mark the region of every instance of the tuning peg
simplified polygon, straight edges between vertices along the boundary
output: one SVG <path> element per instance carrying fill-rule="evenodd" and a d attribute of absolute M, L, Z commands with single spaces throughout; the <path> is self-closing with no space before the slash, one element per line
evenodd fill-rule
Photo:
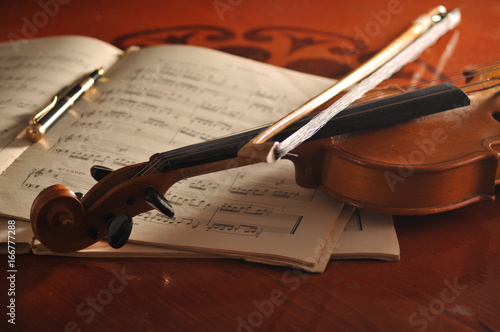
<path fill-rule="evenodd" d="M 127 241 L 131 233 L 133 224 L 131 215 L 125 214 L 120 214 L 112 219 L 109 223 L 109 227 L 107 236 L 107 240 L 110 246 L 117 249 L 122 247 Z"/>
<path fill-rule="evenodd" d="M 175 213 L 172 206 L 171 205 L 166 198 L 162 195 L 155 189 L 151 187 L 150 187 L 146 189 L 145 194 L 145 201 L 151 206 L 155 208 L 159 211 L 164 214 L 168 217 L 173 217 Z"/>
<path fill-rule="evenodd" d="M 113 169 L 104 166 L 98 165 L 94 165 L 93 167 L 92 165 L 90 172 L 92 177 L 97 181 L 99 181 L 112 172 L 113 172 Z"/>

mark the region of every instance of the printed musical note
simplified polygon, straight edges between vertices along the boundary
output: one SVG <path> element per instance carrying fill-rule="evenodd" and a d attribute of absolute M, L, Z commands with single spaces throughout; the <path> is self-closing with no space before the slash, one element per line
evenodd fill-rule
<path fill-rule="evenodd" d="M 195 125 L 199 125 L 205 127 L 205 128 L 214 129 L 222 131 L 229 131 L 232 129 L 232 125 L 228 123 L 221 121 L 213 120 L 200 117 L 195 117 L 189 121 Z"/>
<path fill-rule="evenodd" d="M 223 116 L 227 116 L 230 118 L 235 118 L 237 119 L 242 117 L 243 116 L 243 112 L 239 110 L 233 109 L 222 109 L 224 110 L 220 110 L 220 114 L 225 115 Z"/>
<path fill-rule="evenodd" d="M 295 198 L 301 194 L 299 192 L 287 191 L 279 190 L 275 190 L 277 191 L 273 191 L 272 196 L 274 197 L 278 197 L 291 199 Z"/>
<path fill-rule="evenodd" d="M 185 69 L 181 66 L 176 65 L 176 63 L 174 62 L 167 63 L 160 59 L 160 63 L 158 63 L 157 68 L 158 68 L 157 72 L 163 75 L 173 76 L 177 76 L 182 74 L 184 70 Z"/>
<path fill-rule="evenodd" d="M 131 165 L 137 163 L 137 160 L 129 158 L 127 158 L 121 157 L 123 158 L 117 157 L 119 158 L 115 158 L 112 162 L 112 165 L 124 167 L 125 166 Z"/>
<path fill-rule="evenodd" d="M 70 153 L 70 150 L 69 149 L 55 148 L 51 148 L 49 152 L 49 153 L 53 153 L 61 155 L 66 155 Z"/>
<path fill-rule="evenodd" d="M 249 109 L 261 111 L 267 113 L 271 113 L 274 109 L 274 107 L 269 105 L 264 104 L 255 102 L 254 102 L 250 104 Z"/>
<path fill-rule="evenodd" d="M 96 154 L 92 153 L 77 151 L 79 152 L 72 152 L 70 153 L 69 158 L 84 160 L 86 160 L 85 161 L 94 159 L 96 156 Z"/>
<path fill-rule="evenodd" d="M 182 82 L 181 81 L 178 85 L 179 88 L 182 89 L 186 90 L 191 93 L 194 93 L 198 91 L 198 87 L 196 85 L 188 83 Z"/>
<path fill-rule="evenodd" d="M 297 187 L 294 181 L 285 177 L 278 177 L 280 172 L 274 171 L 273 173 L 269 173 L 265 176 L 261 175 L 257 176 L 243 172 L 240 172 L 229 189 L 230 194 L 245 196 L 253 196 L 270 197 L 294 200 L 309 201 L 313 198 L 313 191 L 308 189 Z"/>
<path fill-rule="evenodd" d="M 59 183 L 70 176 L 74 179 L 78 178 L 84 180 L 80 182 L 80 185 L 85 182 L 84 178 L 88 175 L 84 172 L 76 171 L 73 169 L 61 167 L 53 168 L 49 168 L 43 167 L 41 168 L 34 168 L 29 172 L 20 185 L 19 189 L 38 192 L 47 187 L 53 184 Z M 75 189 L 77 188 L 81 188 L 81 186 L 77 185 L 79 179 L 73 183 L 72 181 L 67 182 L 75 185 Z"/>
<path fill-rule="evenodd" d="M 209 180 L 198 179 L 194 181 L 189 183 L 189 188 L 198 190 L 205 191 L 209 190 L 211 188 L 215 188 L 219 187 L 219 185 Z"/>
<path fill-rule="evenodd" d="M 188 69 L 186 69 L 182 75 L 182 77 L 192 80 L 196 81 L 200 81 L 206 78 L 206 75 L 202 72 L 194 70 Z"/>
<path fill-rule="evenodd" d="M 159 106 L 151 103 L 144 102 L 140 102 L 137 107 L 138 110 L 144 111 L 148 111 L 153 112 L 157 110 Z"/>
<path fill-rule="evenodd" d="M 150 125 L 154 127 L 164 128 L 168 126 L 168 124 L 163 120 L 158 119 L 150 117 L 146 120 L 142 122 L 145 124 Z"/>
<path fill-rule="evenodd" d="M 208 203 L 205 199 L 198 198 L 200 197 L 195 197 L 190 200 L 188 205 L 190 206 L 188 207 L 192 207 L 200 209 L 206 209 L 212 206 L 210 205 L 212 204 Z"/>
<path fill-rule="evenodd" d="M 260 98 L 267 99 L 274 101 L 275 101 L 288 98 L 287 97 L 287 95 L 285 94 L 259 89 L 255 91 L 255 96 Z"/>
<path fill-rule="evenodd" d="M 270 191 L 267 189 L 259 189 L 251 187 L 245 187 L 247 188 L 239 187 L 231 187 L 230 189 L 230 193 L 240 195 L 245 195 L 264 196 Z"/>
<path fill-rule="evenodd" d="M 219 209 L 219 211 L 231 213 L 240 213 L 259 216 L 268 215 L 273 212 L 273 208 L 267 207 L 259 207 L 251 205 L 240 205 L 224 203 Z"/>
<path fill-rule="evenodd" d="M 298 215 L 291 215 L 271 212 L 272 208 L 267 207 L 239 206 L 226 203 L 217 207 L 208 205 L 197 213 L 190 216 L 183 216 L 182 210 L 173 217 L 169 218 L 154 210 L 142 214 L 137 217 L 144 221 L 175 226 L 185 225 L 194 228 L 203 229 L 206 231 L 221 232 L 232 235 L 259 236 L 264 233 L 294 234 L 300 224 L 302 217 Z M 172 197 L 169 199 L 177 209 L 189 200 L 182 197 Z M 236 219 L 231 215 L 237 213 L 241 214 Z"/>
<path fill-rule="evenodd" d="M 208 82 L 213 84 L 219 86 L 223 85 L 228 82 L 228 77 L 220 74 L 209 74 L 207 78 L 207 80 Z"/>
<path fill-rule="evenodd" d="M 264 208 L 258 208 L 251 206 L 240 206 L 228 204 L 223 204 L 217 211 L 210 220 L 207 226 L 207 231 L 227 232 L 235 235 L 258 236 L 263 233 L 271 232 L 271 233 L 294 234 L 301 222 L 302 216 L 277 213 L 272 213 L 272 209 Z M 233 217 L 229 218 L 227 217 L 234 213 L 240 214 L 236 219 Z"/>
<path fill-rule="evenodd" d="M 172 205 L 176 205 L 181 206 L 185 203 L 189 201 L 189 199 L 180 195 L 174 194 L 167 195 L 166 198 Z"/>
<path fill-rule="evenodd" d="M 218 97 L 221 93 L 221 92 L 215 89 L 209 88 L 203 88 L 200 90 L 200 94 L 203 95 L 208 95 L 212 97 Z"/>
<path fill-rule="evenodd" d="M 135 100 L 131 99 L 119 98 L 115 103 L 115 105 L 120 106 L 122 106 L 128 108 L 135 108 L 138 102 Z"/>
<path fill-rule="evenodd" d="M 115 151 L 119 152 L 120 153 L 126 152 L 130 149 L 130 145 L 118 145 L 115 147 Z"/>
<path fill-rule="evenodd" d="M 194 229 L 203 224 L 208 224 L 207 220 L 202 220 L 197 218 L 189 217 L 177 217 L 175 216 L 170 218 L 160 213 L 153 210 L 154 211 L 150 211 L 140 214 L 135 218 L 148 222 L 160 223 L 163 224 L 177 226 L 188 226 L 188 228 Z"/>
<path fill-rule="evenodd" d="M 221 112 L 227 109 L 227 105 L 225 104 L 217 104 L 213 102 L 209 101 L 203 101 L 199 106 L 199 108 L 216 113 L 219 112 Z"/>
<path fill-rule="evenodd" d="M 129 113 L 124 111 L 120 111 L 114 110 L 113 109 L 108 112 L 110 113 L 106 113 L 105 116 L 110 118 L 117 119 L 127 120 L 131 118 L 132 117 Z"/>
<path fill-rule="evenodd" d="M 196 139 L 196 141 L 206 141 L 211 140 L 215 138 L 214 136 L 198 130 L 193 129 L 188 127 L 182 126 L 183 127 L 179 128 L 175 136 L 177 137 L 179 134 L 187 136 L 189 138 Z"/>

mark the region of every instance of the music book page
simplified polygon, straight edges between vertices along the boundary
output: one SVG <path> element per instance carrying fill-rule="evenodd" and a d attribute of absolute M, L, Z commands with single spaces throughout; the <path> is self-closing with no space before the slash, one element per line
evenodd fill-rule
<path fill-rule="evenodd" d="M 394 229 L 392 217 L 389 215 L 378 214 L 362 210 L 356 210 L 347 224 L 340 238 L 336 244 L 331 256 L 332 259 L 363 259 L 370 258 L 391 261 L 398 261 L 400 257 L 400 251 L 398 239 Z"/>
<path fill-rule="evenodd" d="M 169 45 L 148 48 L 124 54 L 73 109 L 53 126 L 39 143 L 33 144 L 14 161 L 0 177 L 0 212 L 6 217 L 28 220 L 31 203 L 42 189 L 54 184 L 64 184 L 73 191 L 85 194 L 95 183 L 90 174 L 92 165 L 102 165 L 113 169 L 148 160 L 152 154 L 250 129 L 277 120 L 332 84 L 332 80 L 276 67 L 216 51 L 191 46 Z M 328 245 L 343 207 L 341 203 L 316 190 L 302 188 L 295 183 L 293 165 L 286 160 L 274 164 L 262 164 L 227 170 L 177 182 L 166 194 L 176 213 L 173 218 L 168 218 L 154 210 L 135 217 L 130 241 L 178 249 L 228 255 L 262 257 L 319 272 L 327 265 L 318 263 L 334 249 Z M 93 66 L 89 61 L 88 66 L 81 66 L 75 76 Z M 111 48 L 109 60 L 121 54 Z"/>
<path fill-rule="evenodd" d="M 65 116 L 50 130 L 39 144 L 34 144 L 8 167 L 1 177 L 0 202 L 3 215 L 28 220 L 30 206 L 39 191 L 53 184 L 60 183 L 67 185 L 72 191 L 85 193 L 95 182 L 89 174 L 90 166 L 98 164 L 115 169 L 130 164 L 145 161 L 154 153 L 238 132 L 279 118 L 330 84 L 331 80 L 286 70 L 206 49 L 182 46 L 166 46 L 146 49 L 124 55 L 95 86 L 94 92 L 73 106 L 74 116 Z M 176 211 L 175 218 L 167 218 L 153 211 L 135 218 L 131 240 L 178 248 L 190 248 L 196 250 L 230 251 L 235 253 L 253 251 L 288 257 L 313 269 L 323 250 L 318 251 L 317 257 L 311 256 L 317 246 L 324 248 L 342 208 L 340 203 L 314 190 L 301 188 L 295 184 L 293 166 L 287 160 L 274 165 L 258 165 L 221 172 L 178 182 L 166 195 Z"/>
<path fill-rule="evenodd" d="M 72 84 L 78 79 L 98 67 L 102 66 L 107 69 L 116 62 L 122 51 L 101 41 L 85 37 L 58 37 L 54 38 L 44 38 L 13 43 L 0 43 L 0 113 L 1 117 L 0 126 L 0 175 L 31 143 L 24 138 L 24 133 L 29 121 L 37 111 L 42 109 L 49 104 L 52 98 L 64 87 Z"/>
<path fill-rule="evenodd" d="M 398 261 L 400 254 L 399 245 L 391 216 L 378 214 L 359 210 L 353 213 L 353 209 L 345 206 L 335 225 L 335 229 L 327 245 L 334 248 L 329 257 L 324 257 L 331 251 L 326 249 L 318 264 L 326 266 L 328 260 L 349 259 L 375 259 L 391 261 Z M 136 257 L 159 258 L 221 258 L 228 257 L 228 255 L 205 252 L 173 249 L 147 244 L 128 243 L 118 250 L 111 248 L 105 241 L 101 241 L 85 249 L 76 252 L 63 254 L 54 252 L 49 250 L 37 241 L 34 242 L 30 249 L 37 255 L 61 255 L 73 257 Z M 24 221 L 16 221 L 16 227 L 19 231 L 16 235 L 16 254 L 30 252 L 29 244 L 32 243 L 33 234 L 29 223 Z M 242 256 L 232 255 L 233 258 L 240 258 L 255 262 L 279 265 L 285 264 L 284 260 L 274 260 L 269 257 L 241 255 Z M 8 220 L 0 217 L 0 239 L 7 239 L 6 227 Z M 0 244 L 0 253 L 7 253 L 6 242 Z M 297 263 L 292 266 L 300 267 Z"/>

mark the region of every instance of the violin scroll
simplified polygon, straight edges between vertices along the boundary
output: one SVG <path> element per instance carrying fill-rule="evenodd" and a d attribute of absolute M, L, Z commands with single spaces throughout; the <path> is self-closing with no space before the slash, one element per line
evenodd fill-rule
<path fill-rule="evenodd" d="M 63 185 L 57 184 L 44 189 L 37 197 L 32 206 L 30 215 L 33 230 L 37 238 L 46 246 L 50 249 L 55 248 L 59 251 L 71 251 L 75 248 L 75 244 L 79 244 L 82 239 L 98 240 L 101 237 L 98 228 L 91 226 L 89 227 L 85 221 L 85 212 L 80 198 L 67 187 Z M 116 248 L 120 248 L 127 242 L 132 230 L 132 217 L 127 214 L 119 214 L 121 215 L 108 217 L 106 224 L 108 225 L 107 240 L 111 247 Z M 61 239 L 65 239 L 65 243 L 61 243 Z"/>
<path fill-rule="evenodd" d="M 157 171 L 155 167 L 147 163 L 138 163 L 114 171 L 101 167 L 92 167 L 91 174 L 98 179 L 98 183 L 80 199 L 70 189 L 63 185 L 53 185 L 40 192 L 32 205 L 30 216 L 33 230 L 36 236 L 48 249 L 58 252 L 72 252 L 88 247 L 96 242 L 105 238 L 112 248 L 120 248 L 127 242 L 132 230 L 132 218 L 155 207 L 167 215 L 173 216 L 174 211 L 166 199 L 162 196 L 172 184 L 180 180 L 183 176 L 177 171 L 166 174 Z"/>
<path fill-rule="evenodd" d="M 76 195 L 67 187 L 63 185 L 57 184 L 44 189 L 37 197 L 33 203 L 30 214 L 32 228 L 37 238 L 45 245 L 49 248 L 60 243 L 62 238 L 65 238 L 65 243 L 71 246 L 80 236 L 82 228 L 86 227 L 83 222 L 84 218 L 84 210 L 81 202 Z"/>

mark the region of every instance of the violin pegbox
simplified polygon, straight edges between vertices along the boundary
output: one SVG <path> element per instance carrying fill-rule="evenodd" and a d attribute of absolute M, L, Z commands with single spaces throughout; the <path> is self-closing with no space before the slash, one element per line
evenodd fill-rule
<path fill-rule="evenodd" d="M 168 217 L 171 218 L 175 215 L 175 213 L 172 206 L 164 196 L 160 194 L 157 190 L 152 187 L 148 187 L 145 192 L 145 200 L 149 205 Z"/>
<path fill-rule="evenodd" d="M 108 244 L 112 247 L 117 249 L 122 247 L 128 240 L 132 231 L 133 221 L 132 216 L 126 213 L 121 213 L 117 215 L 109 214 L 106 218 L 106 223 L 108 227 L 108 231 L 106 237 Z M 174 217 L 174 211 L 172 207 L 165 197 L 152 187 L 147 187 L 144 191 L 144 200 L 148 205 L 162 213 L 168 217 Z M 100 181 L 113 172 L 113 169 L 99 165 L 95 165 L 91 167 L 91 175 L 96 181 Z M 130 198 L 126 201 L 126 205 L 131 205 L 135 204 L 135 199 Z"/>
<path fill-rule="evenodd" d="M 99 181 L 109 174 L 113 172 L 113 169 L 103 166 L 99 165 L 95 165 L 93 166 L 92 166 L 90 171 L 91 175 L 94 180 Z"/>
<path fill-rule="evenodd" d="M 128 240 L 131 233 L 133 224 L 132 217 L 127 214 L 121 214 L 114 217 L 109 221 L 108 228 L 107 241 L 110 246 L 116 249 L 120 248 L 125 245 Z"/>
<path fill-rule="evenodd" d="M 108 230 L 106 238 L 109 245 L 114 248 L 118 249 L 125 245 L 131 235 L 133 224 L 133 219 L 129 214 L 123 213 L 115 216 L 111 214 L 107 219 Z M 149 205 L 169 217 L 174 217 L 174 211 L 171 205 L 164 196 L 160 194 L 157 190 L 149 186 L 144 192 L 145 196 L 144 200 Z"/>

